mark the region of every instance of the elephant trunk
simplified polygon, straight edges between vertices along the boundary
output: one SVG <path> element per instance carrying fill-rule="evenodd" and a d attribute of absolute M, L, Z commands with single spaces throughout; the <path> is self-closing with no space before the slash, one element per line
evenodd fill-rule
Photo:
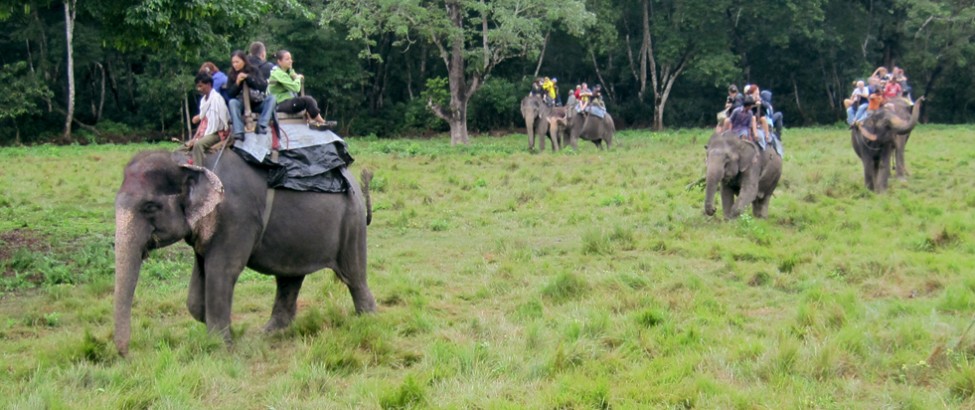
<path fill-rule="evenodd" d="M 130 210 L 117 208 L 116 214 L 115 259 L 114 321 L 115 325 L 114 334 L 114 341 L 120 355 L 127 355 L 129 346 L 131 326 L 131 309 L 141 267 L 143 254 L 150 239 L 151 231 L 147 223 Z"/>
<path fill-rule="evenodd" d="M 907 122 L 897 117 L 892 118 L 891 123 L 892 131 L 896 134 L 906 134 L 912 131 L 916 125 L 920 114 L 920 106 L 925 97 L 920 97 L 915 103 L 913 107 L 910 119 Z"/>
<path fill-rule="evenodd" d="M 722 158 L 718 155 L 710 155 L 709 153 L 707 164 L 706 185 L 705 214 L 709 216 L 713 215 L 715 212 L 714 201 L 714 196 L 723 175 L 723 171 L 724 167 L 722 163 Z"/>

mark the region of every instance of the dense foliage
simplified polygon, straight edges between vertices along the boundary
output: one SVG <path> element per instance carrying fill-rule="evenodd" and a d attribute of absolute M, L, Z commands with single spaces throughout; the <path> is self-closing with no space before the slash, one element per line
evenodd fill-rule
<path fill-rule="evenodd" d="M 904 66 L 915 94 L 929 97 L 923 122 L 965 123 L 975 120 L 975 87 L 968 64 L 975 55 L 975 5 L 957 0 L 717 0 L 708 2 L 592 0 L 549 2 L 439 0 L 374 0 L 367 2 L 338 2 L 243 0 L 93 0 L 76 3 L 72 43 L 65 42 L 66 6 L 53 0 L 1 1 L 0 6 L 0 61 L 5 87 L 0 144 L 45 142 L 61 137 L 68 105 L 67 44 L 71 44 L 76 88 L 75 131 L 69 142 L 137 135 L 139 139 L 178 137 L 187 133 L 185 119 L 197 109 L 191 77 L 205 60 L 227 69 L 230 52 L 261 39 L 271 52 L 285 47 L 293 52 L 296 68 L 308 76 L 307 91 L 320 100 L 327 116 L 339 121 L 343 133 L 354 135 L 412 135 L 446 131 L 448 122 L 429 108 L 466 105 L 466 127 L 474 132 L 511 129 L 521 124 L 517 103 L 535 75 L 558 76 L 563 94 L 576 82 L 602 83 L 620 127 L 701 126 L 712 122 L 729 83 L 755 82 L 774 93 L 789 126 L 832 123 L 843 117 L 841 101 L 851 92 L 851 82 L 880 65 Z M 457 39 L 465 73 L 464 81 L 450 81 L 451 41 Z M 453 22 L 442 15 L 445 6 L 460 9 L 460 19 Z"/>

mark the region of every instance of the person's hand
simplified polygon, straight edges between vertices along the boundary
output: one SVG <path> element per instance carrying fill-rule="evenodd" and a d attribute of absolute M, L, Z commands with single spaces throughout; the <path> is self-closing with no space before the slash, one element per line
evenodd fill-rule
<path fill-rule="evenodd" d="M 238 85 L 242 83 L 248 76 L 246 73 L 240 73 L 237 78 L 236 82 Z"/>
<path fill-rule="evenodd" d="M 191 122 L 194 124 L 198 124 L 201 120 L 200 116 L 199 115 L 195 115 L 192 119 Z"/>
<path fill-rule="evenodd" d="M 185 144 L 187 148 L 192 149 L 195 144 L 196 140 L 197 139 L 192 139 L 188 141 Z"/>

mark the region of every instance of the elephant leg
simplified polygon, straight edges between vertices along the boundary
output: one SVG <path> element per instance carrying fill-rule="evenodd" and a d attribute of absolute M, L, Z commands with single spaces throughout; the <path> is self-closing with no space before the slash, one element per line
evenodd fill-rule
<path fill-rule="evenodd" d="M 205 300 L 205 314 L 207 329 L 212 334 L 220 334 L 228 345 L 232 344 L 230 328 L 234 287 L 243 269 L 248 256 L 246 250 L 230 249 L 231 252 L 211 252 L 207 256 L 204 266 Z"/>
<path fill-rule="evenodd" d="M 187 307 L 192 317 L 199 322 L 205 323 L 205 288 L 205 277 L 203 269 L 204 261 L 202 255 L 196 254 L 194 266 L 190 281 L 187 303 Z"/>
<path fill-rule="evenodd" d="M 886 150 L 881 156 L 876 174 L 875 186 L 878 193 L 882 193 L 886 191 L 891 168 L 890 162 L 891 158 L 889 150 Z"/>
<path fill-rule="evenodd" d="M 896 177 L 901 180 L 906 180 L 908 173 L 904 158 L 906 143 L 909 135 L 902 136 L 900 135 L 895 138 L 896 171 Z"/>
<path fill-rule="evenodd" d="M 291 324 L 295 317 L 297 310 L 297 298 L 305 276 L 301 275 L 292 277 L 282 276 L 276 276 L 277 288 L 274 305 L 272 311 L 271 317 L 264 328 L 264 332 L 270 332 L 285 328 Z"/>
<path fill-rule="evenodd" d="M 756 198 L 758 189 L 757 188 L 758 183 L 757 179 L 751 179 L 743 178 L 742 185 L 739 194 L 739 196 L 736 201 L 733 209 L 734 217 L 741 215 L 747 206 L 749 206 Z"/>
<path fill-rule="evenodd" d="M 375 312 L 376 306 L 375 299 L 368 286 L 367 281 L 366 243 L 351 237 L 346 243 L 343 252 L 340 252 L 337 266 L 331 267 L 341 281 L 348 287 L 355 306 L 356 314 Z"/>
<path fill-rule="evenodd" d="M 768 208 L 771 196 L 772 195 L 768 194 L 761 198 L 760 198 L 753 202 L 753 217 L 765 219 L 768 215 Z"/>
<path fill-rule="evenodd" d="M 872 158 L 866 156 L 861 158 L 863 166 L 864 172 L 864 178 L 865 184 L 868 190 L 874 191 L 874 176 L 875 172 L 874 170 L 876 166 Z"/>
<path fill-rule="evenodd" d="M 735 193 L 732 188 L 728 187 L 723 184 L 721 190 L 722 209 L 724 214 L 727 219 L 731 219 L 737 216 L 733 214 L 734 199 Z"/>

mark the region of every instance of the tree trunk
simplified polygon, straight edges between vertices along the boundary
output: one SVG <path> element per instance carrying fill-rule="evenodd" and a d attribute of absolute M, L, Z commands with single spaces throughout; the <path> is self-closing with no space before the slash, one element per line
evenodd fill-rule
<path fill-rule="evenodd" d="M 540 55 L 532 78 L 533 80 L 538 78 L 541 66 L 542 66 L 550 36 L 550 32 L 548 32 L 545 37 Z"/>
<path fill-rule="evenodd" d="M 638 93 L 639 100 L 642 102 L 645 96 L 648 66 L 648 58 L 652 58 L 652 47 L 649 20 L 649 9 L 648 0 L 642 0 L 642 39 L 640 53 L 640 58 L 639 79 L 640 87 Z M 654 63 L 651 60 L 650 64 Z"/>
<path fill-rule="evenodd" d="M 451 145 L 468 144 L 469 140 L 467 125 L 467 108 L 470 97 L 479 85 L 479 77 L 475 77 L 469 86 L 465 73 L 464 54 L 465 53 L 463 36 L 455 36 L 449 39 L 450 45 L 450 51 L 446 50 L 438 41 L 438 46 L 441 50 L 441 54 L 447 67 L 450 93 L 450 103 L 447 109 L 434 104 L 432 101 L 428 101 L 428 106 L 436 116 L 446 121 L 450 127 Z M 449 19 L 456 28 L 461 29 L 463 25 L 463 18 L 462 7 L 459 1 L 448 1 L 446 6 Z"/>
<path fill-rule="evenodd" d="M 104 106 L 106 91 L 106 74 L 104 66 L 100 63 L 95 62 L 96 66 L 99 68 L 101 76 L 101 84 L 99 101 L 95 121 L 96 125 L 100 120 L 103 114 L 103 110 Z"/>
<path fill-rule="evenodd" d="M 75 104 L 75 89 L 73 59 L 73 48 L 72 43 L 76 6 L 76 0 L 65 0 L 64 6 L 67 61 L 68 94 L 67 99 L 67 109 L 64 132 L 63 136 L 66 140 L 71 138 L 71 133 Z"/>

